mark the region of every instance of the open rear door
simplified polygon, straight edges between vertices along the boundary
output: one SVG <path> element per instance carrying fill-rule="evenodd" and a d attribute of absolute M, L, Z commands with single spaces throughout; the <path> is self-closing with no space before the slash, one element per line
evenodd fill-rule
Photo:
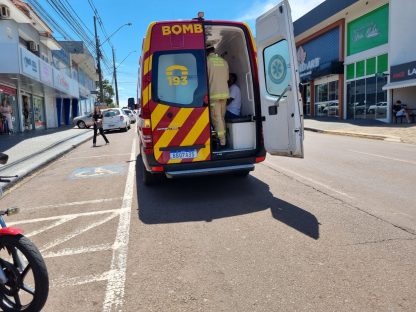
<path fill-rule="evenodd" d="M 299 77 L 290 7 L 288 1 L 285 0 L 256 19 L 256 36 L 262 116 L 264 117 L 263 124 L 263 131 L 265 148 L 271 155 L 277 155 L 303 158 L 303 107 L 299 90 Z"/>

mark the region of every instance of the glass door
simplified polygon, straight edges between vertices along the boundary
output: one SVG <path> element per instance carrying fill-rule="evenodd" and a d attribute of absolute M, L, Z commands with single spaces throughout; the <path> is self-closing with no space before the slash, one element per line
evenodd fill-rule
<path fill-rule="evenodd" d="M 30 99 L 31 98 L 27 95 L 22 95 L 22 99 L 23 105 L 22 109 L 24 125 L 24 130 L 33 130 L 32 111 L 32 105 Z"/>
<path fill-rule="evenodd" d="M 375 118 L 381 120 L 386 121 L 387 117 L 387 91 L 382 89 L 383 87 L 387 82 L 387 76 L 383 76 L 381 77 L 377 77 L 376 98 L 376 103 Z"/>
<path fill-rule="evenodd" d="M 365 109 L 366 119 L 375 119 L 376 117 L 376 77 L 368 77 L 370 78 L 366 78 L 366 94 Z"/>
<path fill-rule="evenodd" d="M 40 97 L 34 96 L 33 97 L 33 105 L 34 117 L 34 121 L 35 129 L 45 129 L 46 127 L 45 110 L 44 103 L 44 99 Z"/>

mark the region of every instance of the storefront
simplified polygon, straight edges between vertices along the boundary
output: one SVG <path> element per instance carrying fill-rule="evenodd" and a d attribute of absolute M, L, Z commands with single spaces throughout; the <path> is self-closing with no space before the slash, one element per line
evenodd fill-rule
<path fill-rule="evenodd" d="M 347 119 L 377 119 L 383 121 L 388 121 L 388 102 L 387 93 L 383 88 L 387 82 L 389 61 L 388 56 L 389 12 L 389 6 L 386 4 L 366 14 L 347 23 L 346 69 L 346 115 Z"/>
<path fill-rule="evenodd" d="M 385 85 L 383 88 L 385 90 L 391 90 L 392 104 L 399 100 L 401 101 L 403 105 L 406 105 L 406 110 L 410 117 L 409 119 L 414 122 L 416 113 L 416 59 L 415 61 L 409 62 L 402 64 L 395 65 L 390 67 L 390 83 Z"/>
<path fill-rule="evenodd" d="M 343 70 L 342 61 L 343 57 L 342 48 L 343 29 L 344 21 L 340 20 L 327 27 L 315 34 L 297 42 L 297 56 L 301 81 L 304 86 L 302 94 L 305 115 L 316 116 L 321 116 L 340 117 L 341 110 L 342 88 L 338 88 L 343 82 Z"/>
<path fill-rule="evenodd" d="M 0 110 L 0 134 L 7 134 L 16 131 L 20 127 L 19 120 L 17 100 L 17 90 L 14 88 L 0 83 L 0 101 L 1 105 Z M 10 114 L 10 116 L 7 115 Z"/>

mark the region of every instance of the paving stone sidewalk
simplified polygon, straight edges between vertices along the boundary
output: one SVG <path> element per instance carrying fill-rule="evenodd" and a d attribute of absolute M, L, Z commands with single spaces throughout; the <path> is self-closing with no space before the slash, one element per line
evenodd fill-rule
<path fill-rule="evenodd" d="M 304 124 L 305 130 L 334 134 L 343 135 L 354 136 L 366 138 L 400 142 L 414 144 L 416 144 L 416 123 L 406 124 L 408 123 L 398 124 L 387 124 L 373 120 L 363 120 L 349 121 L 341 120 L 341 121 L 329 119 L 305 119 Z"/>

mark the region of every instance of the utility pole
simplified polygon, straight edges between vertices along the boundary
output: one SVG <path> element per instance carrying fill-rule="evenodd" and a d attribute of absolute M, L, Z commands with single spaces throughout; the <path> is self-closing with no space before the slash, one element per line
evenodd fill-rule
<path fill-rule="evenodd" d="M 118 108 L 119 106 L 120 108 L 119 101 L 118 89 L 117 78 L 116 66 L 115 59 L 115 52 L 114 47 L 112 47 L 113 65 L 113 75 L 115 83 L 116 102 Z"/>
<path fill-rule="evenodd" d="M 100 104 L 104 103 L 103 88 L 102 75 L 100 61 L 101 54 L 100 49 L 99 39 L 97 34 L 96 17 L 94 14 L 94 25 L 96 44 L 97 63 L 97 67 L 99 76 L 99 82 L 100 96 L 101 102 Z"/>

